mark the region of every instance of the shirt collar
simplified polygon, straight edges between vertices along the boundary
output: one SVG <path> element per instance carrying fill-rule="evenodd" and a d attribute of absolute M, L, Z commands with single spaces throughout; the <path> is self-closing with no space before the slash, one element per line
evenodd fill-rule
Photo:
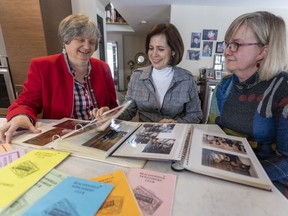
<path fill-rule="evenodd" d="M 64 58 L 65 60 L 70 73 L 74 76 L 75 76 L 75 70 L 72 66 L 69 60 L 67 53 L 63 51 Z M 88 63 L 88 71 L 87 76 L 90 75 L 91 69 L 91 65 L 89 60 Z"/>
<path fill-rule="evenodd" d="M 239 78 L 234 74 L 233 75 L 233 80 L 235 84 L 238 89 L 249 89 L 253 87 L 259 83 L 260 82 L 259 73 L 257 70 L 252 76 L 243 82 L 239 82 Z"/>

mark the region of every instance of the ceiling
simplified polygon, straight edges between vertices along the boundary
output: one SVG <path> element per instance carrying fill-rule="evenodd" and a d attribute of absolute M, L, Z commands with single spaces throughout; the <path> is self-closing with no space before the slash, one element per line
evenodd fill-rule
<path fill-rule="evenodd" d="M 237 7 L 253 7 L 257 10 L 265 8 L 288 8 L 288 0 L 223 0 L 160 0 L 99 0 L 103 5 L 107 5 L 110 1 L 115 8 L 127 22 L 134 31 L 134 34 L 142 34 L 147 32 L 150 27 L 156 23 L 169 22 L 170 18 L 170 5 L 184 5 L 207 6 Z M 146 20 L 148 24 L 141 24 L 141 20 Z"/>

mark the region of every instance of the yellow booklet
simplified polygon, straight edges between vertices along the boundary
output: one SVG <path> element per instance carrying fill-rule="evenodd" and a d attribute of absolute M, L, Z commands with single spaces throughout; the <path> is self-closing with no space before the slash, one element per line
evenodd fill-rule
<path fill-rule="evenodd" d="M 114 188 L 100 209 L 96 214 L 96 216 L 125 216 L 129 215 L 138 216 L 142 216 L 141 211 L 135 198 L 126 178 L 125 174 L 123 170 L 119 170 L 114 172 L 99 176 L 91 179 L 92 180 L 100 182 L 109 183 L 114 185 Z"/>
<path fill-rule="evenodd" d="M 67 152 L 63 152 L 52 150 L 32 150 L 23 156 L 9 164 L 0 170 L 0 212 L 1 212 L 10 205 L 36 183 L 52 169 L 70 154 Z"/>

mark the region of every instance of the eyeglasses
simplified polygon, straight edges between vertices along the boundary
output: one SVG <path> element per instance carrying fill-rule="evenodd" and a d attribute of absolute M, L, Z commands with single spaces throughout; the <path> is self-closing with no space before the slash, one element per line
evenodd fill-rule
<path fill-rule="evenodd" d="M 236 52 L 237 52 L 239 47 L 242 46 L 249 46 L 256 45 L 260 45 L 264 46 L 263 45 L 262 43 L 244 43 L 232 42 L 228 43 L 224 42 L 224 47 L 225 49 L 228 48 L 231 50 L 229 51 Z"/>

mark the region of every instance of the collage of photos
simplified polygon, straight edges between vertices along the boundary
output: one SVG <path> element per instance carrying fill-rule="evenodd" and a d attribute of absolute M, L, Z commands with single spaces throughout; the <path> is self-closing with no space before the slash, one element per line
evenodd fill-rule
<path fill-rule="evenodd" d="M 191 35 L 191 42 L 190 49 L 187 50 L 187 55 L 186 59 L 189 60 L 200 60 L 202 56 L 203 57 L 212 57 L 214 44 L 215 44 L 215 53 L 223 53 L 224 49 L 224 45 L 223 42 L 217 42 L 218 34 L 218 30 L 214 29 L 203 29 L 203 31 L 201 32 L 192 32 Z"/>
<path fill-rule="evenodd" d="M 159 134 L 168 133 L 172 133 L 173 129 L 175 126 L 175 124 L 145 124 L 143 125 L 143 129 L 141 132 L 135 133 L 135 134 L 129 141 L 129 143 L 134 145 L 145 144 L 145 146 L 142 151 L 144 153 L 150 153 L 165 154 L 169 155 L 174 144 L 176 140 L 176 139 L 159 137 Z"/>
<path fill-rule="evenodd" d="M 257 178 L 258 177 L 254 168 L 252 165 L 251 161 L 248 157 L 247 153 L 244 146 L 242 142 L 237 140 L 233 140 L 228 138 L 216 136 L 205 134 L 203 134 L 203 142 L 204 148 L 202 148 L 202 165 L 211 167 L 231 172 L 243 175 Z M 220 151 L 224 149 L 226 151 Z"/>

